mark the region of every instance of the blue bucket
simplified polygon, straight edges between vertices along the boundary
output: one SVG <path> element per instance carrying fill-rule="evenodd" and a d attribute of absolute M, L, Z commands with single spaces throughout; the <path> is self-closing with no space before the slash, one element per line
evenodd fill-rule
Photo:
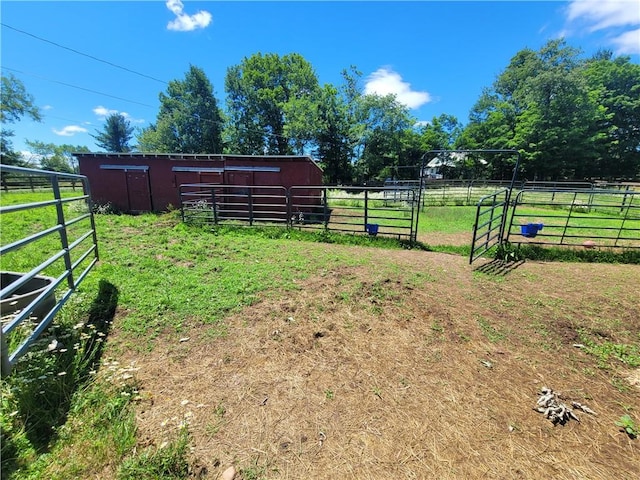
<path fill-rule="evenodd" d="M 530 223 L 528 224 L 521 225 L 521 235 L 525 237 L 530 238 L 536 237 L 539 231 L 543 229 L 543 223 Z"/>
<path fill-rule="evenodd" d="M 372 236 L 376 236 L 378 232 L 379 226 L 378 224 L 366 224 L 366 231 Z"/>

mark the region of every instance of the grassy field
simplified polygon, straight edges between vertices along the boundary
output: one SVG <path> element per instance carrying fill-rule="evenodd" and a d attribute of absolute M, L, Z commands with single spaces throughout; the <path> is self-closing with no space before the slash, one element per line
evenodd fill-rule
<path fill-rule="evenodd" d="M 303 478 L 536 478 L 549 473 L 555 478 L 631 478 L 640 466 L 638 383 L 640 328 L 637 310 L 638 265 L 503 263 L 487 261 L 471 268 L 461 256 L 404 249 L 399 243 L 383 239 L 277 229 L 220 228 L 213 231 L 185 226 L 175 212 L 162 215 L 97 215 L 101 261 L 57 318 L 56 325 L 18 365 L 15 374 L 2 380 L 2 478 L 216 478 L 231 464 L 238 470 L 237 479 Z M 556 427 L 533 409 L 541 386 L 548 385 L 597 410 L 598 417 L 580 414 L 582 423 Z M 475 213 L 473 207 L 430 208 L 421 214 L 420 232 L 469 235 Z M 2 218 L 3 244 L 20 230 L 51 221 L 41 213 L 36 217 Z M 39 259 L 40 251 L 2 260 L 2 269 L 20 269 Z"/>

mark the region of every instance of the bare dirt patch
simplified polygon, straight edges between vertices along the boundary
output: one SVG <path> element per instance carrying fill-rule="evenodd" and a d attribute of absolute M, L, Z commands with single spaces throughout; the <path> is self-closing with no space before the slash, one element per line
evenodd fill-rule
<path fill-rule="evenodd" d="M 143 399 L 137 409 L 140 446 L 158 446 L 174 437 L 179 424 L 187 422 L 194 456 L 204 477 L 217 479 L 232 464 L 241 472 L 236 478 L 302 479 L 476 478 L 635 479 L 640 468 L 640 445 L 616 428 L 615 421 L 627 411 L 639 418 L 640 399 L 631 382 L 634 370 L 618 363 L 605 370 L 596 367 L 594 358 L 575 346 L 580 331 L 599 331 L 615 342 L 637 341 L 640 328 L 637 286 L 640 282 L 639 266 L 525 263 L 504 275 L 487 275 L 468 265 L 464 257 L 421 252 L 384 250 L 373 254 L 378 260 L 369 267 L 343 267 L 314 274 L 295 293 L 273 294 L 226 320 L 228 334 L 222 338 L 210 334 L 212 326 L 194 324 L 189 332 L 162 336 L 151 353 L 126 353 L 120 362 L 136 362 Z M 543 385 L 561 392 L 568 403 L 578 401 L 597 411 L 597 417 L 576 411 L 581 420 L 556 427 L 533 408 Z M 624 385 L 613 383 L 614 378 L 630 378 Z"/>

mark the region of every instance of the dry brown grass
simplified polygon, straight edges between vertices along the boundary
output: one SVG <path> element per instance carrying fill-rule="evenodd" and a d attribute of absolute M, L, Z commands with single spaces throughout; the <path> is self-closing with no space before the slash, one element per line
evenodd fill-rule
<path fill-rule="evenodd" d="M 614 422 L 628 409 L 637 420 L 640 416 L 640 390 L 632 384 L 638 372 L 617 363 L 607 370 L 596 368 L 594 358 L 575 346 L 581 328 L 617 342 L 638 342 L 640 267 L 632 266 L 524 263 L 504 277 L 476 273 L 463 257 L 420 252 L 384 251 L 370 267 L 347 267 L 314 275 L 297 292 L 283 296 L 272 292 L 261 301 L 227 320 L 228 335 L 220 339 L 207 334 L 207 328 L 194 324 L 188 333 L 164 335 L 151 353 L 126 353 L 120 361 L 137 363 L 139 380 L 145 399 L 137 407 L 140 445 L 159 445 L 175 436 L 176 425 L 187 419 L 195 462 L 207 468 L 206 478 L 217 478 L 230 464 L 241 470 L 237 478 L 300 479 L 478 478 L 635 479 L 640 471 L 640 443 L 619 431 Z M 564 393 L 564 398 L 586 404 L 598 413 L 596 417 L 577 412 L 582 421 L 556 427 L 533 409 L 541 387 L 546 385 Z M 611 381 L 628 377 L 627 388 Z"/>

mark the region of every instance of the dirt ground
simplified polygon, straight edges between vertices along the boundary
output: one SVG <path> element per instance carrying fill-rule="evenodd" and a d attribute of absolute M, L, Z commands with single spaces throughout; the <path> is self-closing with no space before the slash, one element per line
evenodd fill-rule
<path fill-rule="evenodd" d="M 125 352 L 119 362 L 135 364 L 143 398 L 137 407 L 140 448 L 161 445 L 175 437 L 180 424 L 188 425 L 194 477 L 217 479 L 231 465 L 239 471 L 235 479 L 466 479 L 636 479 L 640 470 L 640 439 L 631 439 L 614 424 L 626 412 L 640 424 L 640 371 L 612 360 L 605 369 L 581 345 L 586 337 L 617 343 L 639 342 L 640 266 L 623 265 L 544 263 L 529 262 L 507 266 L 483 259 L 471 267 L 465 257 L 426 252 L 385 250 L 383 264 L 319 272 L 299 285 L 299 290 L 285 295 L 272 292 L 256 304 L 227 319 L 225 336 L 210 326 L 194 325 L 186 332 L 162 335 L 152 352 Z M 562 393 L 563 402 L 577 401 L 593 409 L 597 416 L 575 410 L 580 420 L 557 426 L 533 409 L 544 385 Z"/>

